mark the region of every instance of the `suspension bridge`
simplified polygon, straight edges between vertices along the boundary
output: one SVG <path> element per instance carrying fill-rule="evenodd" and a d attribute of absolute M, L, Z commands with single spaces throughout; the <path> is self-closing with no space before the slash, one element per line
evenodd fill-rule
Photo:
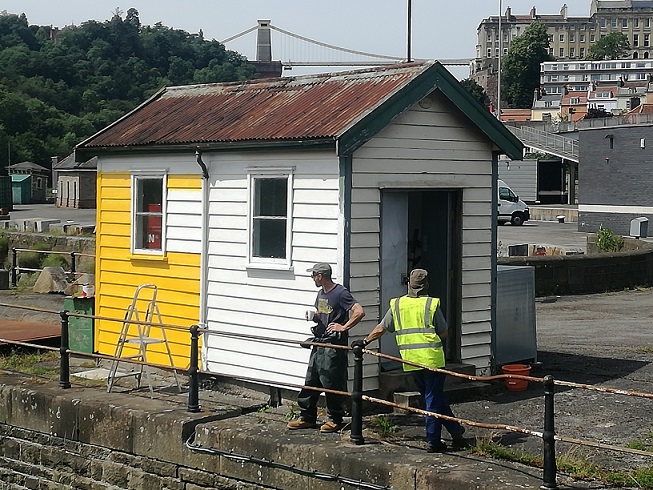
<path fill-rule="evenodd" d="M 255 63 L 271 70 L 291 69 L 295 67 L 355 67 L 376 66 L 400 63 L 406 61 L 406 57 L 391 56 L 360 51 L 323 42 L 297 34 L 273 25 L 270 20 L 259 20 L 256 25 L 222 41 L 225 45 L 256 31 L 256 59 Z M 469 66 L 470 58 L 464 59 L 438 59 L 442 64 L 452 66 Z M 272 55 L 273 40 L 275 49 L 275 62 Z"/>

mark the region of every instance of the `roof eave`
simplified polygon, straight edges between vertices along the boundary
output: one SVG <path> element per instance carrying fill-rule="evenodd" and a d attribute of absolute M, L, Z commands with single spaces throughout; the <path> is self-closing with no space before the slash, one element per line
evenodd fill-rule
<path fill-rule="evenodd" d="M 196 150 L 209 151 L 263 150 L 272 149 L 278 150 L 287 149 L 294 149 L 301 147 L 313 149 L 318 148 L 335 148 L 335 138 L 326 138 L 302 140 L 268 140 L 246 141 L 214 142 L 206 142 L 175 144 L 158 144 L 127 146 L 102 146 L 82 148 L 78 145 L 75 149 L 75 161 L 85 161 L 94 156 L 105 155 L 119 155 L 127 153 L 178 153 L 195 152 Z"/>

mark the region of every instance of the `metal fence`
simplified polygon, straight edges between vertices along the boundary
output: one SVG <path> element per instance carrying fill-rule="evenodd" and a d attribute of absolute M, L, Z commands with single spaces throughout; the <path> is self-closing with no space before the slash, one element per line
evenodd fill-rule
<path fill-rule="evenodd" d="M 70 257 L 70 268 L 65 272 L 72 277 L 86 273 L 88 271 L 77 271 L 77 257 L 90 257 L 95 258 L 95 255 L 75 252 L 49 251 L 17 248 L 12 248 L 12 263 L 10 271 L 11 281 L 12 288 L 17 286 L 19 274 L 23 272 L 40 272 L 44 269 L 38 268 L 30 268 L 19 266 L 18 253 L 34 253 L 50 255 L 50 254 L 61 255 L 65 255 Z"/>
<path fill-rule="evenodd" d="M 359 343 L 354 342 L 351 347 L 313 342 L 299 342 L 259 336 L 240 334 L 236 337 L 277 343 L 353 351 L 354 365 L 353 387 L 351 392 L 334 390 L 279 382 L 278 386 L 293 389 L 304 389 L 337 394 L 351 398 L 351 441 L 357 445 L 364 445 L 363 426 L 363 401 L 399 409 L 409 412 L 458 422 L 463 425 L 496 430 L 507 430 L 542 439 L 544 459 L 542 481 L 542 488 L 557 488 L 557 468 L 555 446 L 556 441 L 608 450 L 653 457 L 653 453 L 645 451 L 568 437 L 555 433 L 554 399 L 556 386 L 579 388 L 607 394 L 615 394 L 653 399 L 653 394 L 558 380 L 549 375 L 542 378 L 515 374 L 501 374 L 490 376 L 468 375 L 425 366 L 365 348 Z M 365 395 L 363 391 L 363 365 L 364 355 L 370 355 L 473 381 L 487 382 L 511 379 L 542 383 L 544 403 L 544 431 L 539 431 L 522 427 L 500 424 L 492 424 L 447 416 Z M 46 350 L 59 351 L 59 386 L 63 389 L 70 388 L 70 355 L 123 362 L 171 371 L 185 371 L 188 377 L 188 394 L 187 411 L 193 413 L 200 412 L 200 374 L 224 377 L 220 374 L 200 370 L 199 341 L 201 335 L 214 335 L 235 338 L 234 334 L 213 331 L 193 325 L 189 327 L 131 320 L 132 324 L 187 331 L 189 335 L 189 366 L 183 369 L 171 366 L 143 362 L 130 358 L 72 351 L 69 347 L 69 318 L 75 317 L 113 321 L 123 323 L 125 319 L 50 310 L 0 303 L 2 307 L 15 308 L 59 315 L 61 323 L 61 340 L 59 349 L 36 344 L 14 341 L 0 338 L 0 342 Z M 260 384 L 260 380 L 239 376 L 226 377 Z"/>

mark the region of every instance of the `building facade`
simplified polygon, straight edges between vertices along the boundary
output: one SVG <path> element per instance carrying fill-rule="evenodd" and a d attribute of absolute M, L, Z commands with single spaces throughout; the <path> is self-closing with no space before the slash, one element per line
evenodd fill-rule
<path fill-rule="evenodd" d="M 477 30 L 476 58 L 471 65 L 471 77 L 484 88 L 493 101 L 492 95 L 492 83 L 496 83 L 496 76 L 491 76 L 497 72 L 499 56 L 505 56 L 513 40 L 524 32 L 529 25 L 535 22 L 540 22 L 546 25 L 549 38 L 549 54 L 558 61 L 584 60 L 591 46 L 604 36 L 614 32 L 620 32 L 627 36 L 631 47 L 628 58 L 633 59 L 642 59 L 653 58 L 652 39 L 653 2 L 646 0 L 591 0 L 589 17 L 569 17 L 566 3 L 560 10 L 559 14 L 549 15 L 538 14 L 534 6 L 528 15 L 515 15 L 509 7 L 499 21 L 499 16 L 492 16 L 482 20 Z"/>

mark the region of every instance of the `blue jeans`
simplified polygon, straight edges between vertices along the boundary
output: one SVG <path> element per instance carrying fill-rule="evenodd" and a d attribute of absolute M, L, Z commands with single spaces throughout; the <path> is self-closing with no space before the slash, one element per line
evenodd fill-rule
<path fill-rule="evenodd" d="M 413 373 L 414 379 L 421 395 L 424 399 L 425 403 L 425 408 L 427 411 L 453 417 L 454 416 L 450 407 L 444 391 L 445 374 L 422 369 Z M 430 416 L 426 416 L 426 439 L 428 444 L 435 444 L 441 441 L 441 431 L 443 424 L 453 438 L 461 437 L 464 430 L 458 422 L 446 420 Z"/>

